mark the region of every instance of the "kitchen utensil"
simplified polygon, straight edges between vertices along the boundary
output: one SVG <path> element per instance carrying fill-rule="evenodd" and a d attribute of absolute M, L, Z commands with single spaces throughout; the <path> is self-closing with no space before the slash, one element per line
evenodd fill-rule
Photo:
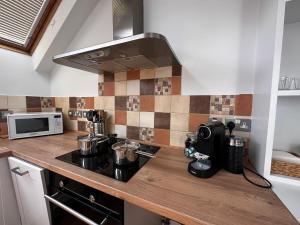
<path fill-rule="evenodd" d="M 95 154 L 101 153 L 101 149 L 105 149 L 105 147 L 104 147 L 107 143 L 109 139 L 108 137 L 101 135 L 103 136 L 95 136 L 94 134 L 90 134 L 86 136 L 79 136 L 77 140 L 78 140 L 78 147 L 80 150 L 80 154 L 84 156 L 97 155 Z"/>
<path fill-rule="evenodd" d="M 148 157 L 154 157 L 154 155 L 153 154 L 140 151 L 138 151 L 140 147 L 140 144 L 134 141 L 126 139 L 126 140 L 121 141 L 116 143 L 112 145 L 112 149 L 114 153 L 114 163 L 118 165 L 127 165 L 133 163 L 138 159 L 139 155 L 142 155 Z"/>

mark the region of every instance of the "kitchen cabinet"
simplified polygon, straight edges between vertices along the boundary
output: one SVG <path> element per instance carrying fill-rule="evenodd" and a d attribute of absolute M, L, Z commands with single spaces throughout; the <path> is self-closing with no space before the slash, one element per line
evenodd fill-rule
<path fill-rule="evenodd" d="M 8 159 L 15 191 L 16 195 L 22 223 L 22 225 L 50 225 L 49 208 L 44 196 L 46 188 L 45 186 L 44 171 L 42 168 L 36 166 L 19 159 L 13 157 L 9 157 Z"/>
<path fill-rule="evenodd" d="M 19 212 L 18 208 L 15 194 L 11 177 L 7 158 L 0 158 L 0 225 L 21 225 L 20 215 Z"/>

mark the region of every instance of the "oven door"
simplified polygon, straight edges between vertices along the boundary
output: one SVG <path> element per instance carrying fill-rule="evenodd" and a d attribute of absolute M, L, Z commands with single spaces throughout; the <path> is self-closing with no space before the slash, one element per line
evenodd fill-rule
<path fill-rule="evenodd" d="M 43 115 L 24 115 L 8 116 L 8 128 L 9 138 L 12 139 L 31 137 L 38 136 L 48 135 L 53 134 L 54 126 L 52 118 L 47 114 Z"/>
<path fill-rule="evenodd" d="M 50 196 L 45 194 L 45 198 L 49 201 L 51 209 L 52 221 L 52 225 L 63 225 L 67 224 L 78 225 L 121 225 L 123 224 L 121 220 L 115 216 L 113 212 L 106 208 L 98 204 L 93 204 L 93 199 L 87 199 L 82 196 L 77 196 L 76 194 L 70 193 L 63 191 L 59 191 L 54 194 Z"/>

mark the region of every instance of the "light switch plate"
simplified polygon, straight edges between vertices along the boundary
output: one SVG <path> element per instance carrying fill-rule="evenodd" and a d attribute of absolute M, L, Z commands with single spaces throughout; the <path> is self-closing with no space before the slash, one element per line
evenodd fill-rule
<path fill-rule="evenodd" d="M 235 123 L 236 126 L 234 130 L 239 131 L 250 132 L 251 130 L 251 120 L 249 119 L 235 118 L 233 119 L 225 119 L 225 125 L 229 122 L 231 121 Z"/>

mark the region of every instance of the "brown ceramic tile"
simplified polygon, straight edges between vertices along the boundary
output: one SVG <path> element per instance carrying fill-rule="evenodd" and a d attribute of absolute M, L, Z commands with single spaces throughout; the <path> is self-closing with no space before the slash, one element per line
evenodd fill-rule
<path fill-rule="evenodd" d="M 171 78 L 167 78 L 169 77 L 165 78 L 159 78 L 155 80 L 155 95 L 171 95 L 172 93 L 172 82 Z"/>
<path fill-rule="evenodd" d="M 74 109 L 78 108 L 77 107 L 77 98 L 75 97 L 70 97 L 69 100 L 69 108 Z"/>
<path fill-rule="evenodd" d="M 115 124 L 126 125 L 127 121 L 127 116 L 126 111 L 117 111 L 119 110 L 115 111 Z"/>
<path fill-rule="evenodd" d="M 8 131 L 7 124 L 6 122 L 0 122 L 0 136 L 4 136 L 8 135 Z"/>
<path fill-rule="evenodd" d="M 194 113 L 209 114 L 210 108 L 210 96 L 190 96 L 190 113 Z"/>
<path fill-rule="evenodd" d="M 178 65 L 173 65 L 172 68 L 172 76 L 181 76 L 182 72 L 182 66 Z"/>
<path fill-rule="evenodd" d="M 48 108 L 55 107 L 55 98 L 47 97 L 41 97 L 40 99 L 41 103 L 41 107 L 44 108 Z"/>
<path fill-rule="evenodd" d="M 116 96 L 115 99 L 115 110 L 121 110 L 126 111 L 127 109 L 127 96 Z"/>
<path fill-rule="evenodd" d="M 134 112 L 140 111 L 140 96 L 127 96 L 127 111 L 136 111 Z"/>
<path fill-rule="evenodd" d="M 153 142 L 154 138 L 154 130 L 155 129 L 151 128 L 140 127 L 140 128 L 139 132 L 140 130 L 139 137 L 140 135 L 140 140 L 148 142 Z"/>
<path fill-rule="evenodd" d="M 154 101 L 155 103 L 154 98 L 155 100 L 154 96 L 140 96 L 140 111 L 151 112 L 155 111 L 154 110 Z"/>
<path fill-rule="evenodd" d="M 154 142 L 158 144 L 169 145 L 170 143 L 170 130 L 160 129 L 154 129 Z"/>
<path fill-rule="evenodd" d="M 78 123 L 78 131 L 87 131 L 87 122 L 85 121 L 77 121 Z"/>
<path fill-rule="evenodd" d="M 104 82 L 104 86 L 103 95 L 106 96 L 114 96 L 115 94 L 115 83 L 113 82 Z"/>
<path fill-rule="evenodd" d="M 137 140 L 139 140 L 139 129 L 140 131 L 139 127 L 131 126 L 127 126 L 127 138 Z"/>
<path fill-rule="evenodd" d="M 244 116 L 251 116 L 252 112 L 252 95 L 250 94 L 243 94 L 236 96 L 236 102 L 235 111 L 235 115 Z"/>
<path fill-rule="evenodd" d="M 139 80 L 140 78 L 140 70 L 131 70 L 127 71 L 127 80 Z"/>
<path fill-rule="evenodd" d="M 175 76 L 173 77 L 172 78 L 172 95 L 180 95 L 181 93 L 181 77 L 179 76 Z"/>
<path fill-rule="evenodd" d="M 104 77 L 104 82 L 114 82 L 115 78 L 114 80 L 114 74 L 109 72 L 105 72 L 103 73 Z"/>
<path fill-rule="evenodd" d="M 144 80 L 140 80 L 140 95 L 154 95 L 155 85 L 155 80 L 153 79 L 146 79 Z"/>
<path fill-rule="evenodd" d="M 235 109 L 235 96 L 233 95 L 213 95 L 212 97 L 211 95 L 210 106 L 210 114 L 217 115 L 234 115 Z"/>
<path fill-rule="evenodd" d="M 85 109 L 94 109 L 94 97 L 86 97 L 85 100 Z"/>
<path fill-rule="evenodd" d="M 165 129 L 170 129 L 170 113 L 163 113 L 155 112 L 154 119 L 154 128 Z"/>
<path fill-rule="evenodd" d="M 201 114 L 195 114 L 193 113 L 189 115 L 189 131 L 194 132 L 196 132 L 198 127 L 199 127 L 199 125 L 203 123 L 207 123 L 209 119 L 209 115 Z"/>
<path fill-rule="evenodd" d="M 26 107 L 29 108 L 41 108 L 41 101 L 40 97 L 38 97 L 26 96 Z"/>

